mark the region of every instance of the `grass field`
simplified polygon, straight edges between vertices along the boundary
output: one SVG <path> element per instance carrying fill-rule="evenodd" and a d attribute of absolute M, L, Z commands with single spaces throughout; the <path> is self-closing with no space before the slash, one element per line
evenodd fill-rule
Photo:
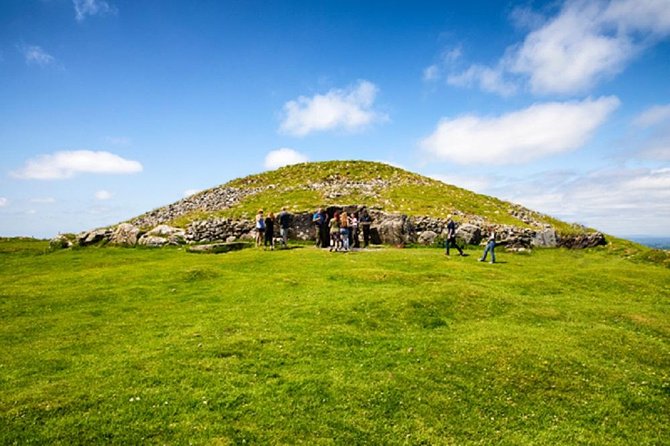
<path fill-rule="evenodd" d="M 45 241 L 1 240 L 0 249 L 0 444 L 288 444 L 471 445 L 658 445 L 670 443 L 670 269 L 650 263 L 629 261 L 603 248 L 585 251 L 538 250 L 530 254 L 498 254 L 501 264 L 476 263 L 480 250 L 468 250 L 469 257 L 447 257 L 438 249 L 384 249 L 346 254 L 322 252 L 308 246 L 282 251 L 266 252 L 254 249 L 219 255 L 189 254 L 180 249 L 93 248 L 47 252 Z"/>

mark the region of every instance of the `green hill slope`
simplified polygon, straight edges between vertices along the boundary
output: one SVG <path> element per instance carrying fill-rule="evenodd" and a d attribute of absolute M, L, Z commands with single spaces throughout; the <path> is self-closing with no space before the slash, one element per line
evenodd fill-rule
<path fill-rule="evenodd" d="M 586 229 L 571 225 L 514 204 L 492 197 L 476 193 L 398 168 L 385 164 L 366 161 L 332 161 L 304 163 L 288 166 L 271 171 L 236 179 L 225 184 L 199 193 L 168 206 L 138 217 L 134 221 L 142 223 L 149 217 L 170 212 L 169 224 L 185 228 L 192 221 L 219 217 L 242 218 L 252 219 L 259 208 L 277 211 L 286 205 L 292 212 L 309 212 L 321 206 L 363 205 L 389 213 L 398 213 L 410 216 L 427 216 L 443 218 L 452 213 L 457 220 L 475 217 L 487 223 L 510 225 L 521 227 L 539 227 L 550 225 L 562 233 L 580 232 Z"/>

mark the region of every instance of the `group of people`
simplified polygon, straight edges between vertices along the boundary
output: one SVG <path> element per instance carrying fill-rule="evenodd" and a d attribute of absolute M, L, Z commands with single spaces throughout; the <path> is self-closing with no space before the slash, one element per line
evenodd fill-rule
<path fill-rule="evenodd" d="M 370 227 L 373 220 L 366 208 L 359 212 L 355 212 L 350 214 L 345 211 L 336 211 L 331 218 L 323 208 L 319 208 L 312 216 L 312 222 L 315 228 L 316 247 L 323 248 L 328 247 L 330 251 L 348 251 L 353 248 L 360 248 L 360 234 L 363 233 L 363 248 L 367 248 L 370 242 Z"/>
<path fill-rule="evenodd" d="M 365 207 L 359 212 L 354 212 L 350 214 L 345 211 L 335 211 L 332 217 L 321 207 L 311 216 L 315 231 L 316 246 L 320 248 L 327 248 L 331 251 L 348 251 L 353 248 L 360 248 L 360 234 L 363 234 L 363 247 L 367 248 L 370 242 L 370 228 L 373 220 Z M 284 206 L 277 217 L 271 212 L 265 217 L 263 209 L 259 209 L 255 219 L 256 237 L 256 246 L 274 250 L 275 246 L 274 232 L 275 222 L 279 225 L 281 239 L 281 244 L 284 248 L 288 247 L 288 235 L 291 222 L 291 215 Z M 446 255 L 450 255 L 450 248 L 455 248 L 461 256 L 465 255 L 462 249 L 456 242 L 456 225 L 450 214 L 447 220 L 447 234 L 445 243 Z M 496 232 L 491 229 L 483 255 L 477 260 L 485 261 L 490 251 L 491 257 L 490 263 L 495 263 Z"/>
<path fill-rule="evenodd" d="M 463 249 L 456 244 L 456 225 L 451 216 L 449 214 L 447 224 L 447 235 L 445 243 L 446 247 L 446 251 L 445 255 L 450 255 L 450 248 L 456 248 L 458 251 L 460 256 L 465 256 Z M 489 234 L 484 252 L 481 258 L 477 260 L 481 262 L 486 261 L 489 251 L 491 254 L 491 258 L 490 262 L 491 264 L 495 263 L 495 257 L 496 235 L 494 230 L 491 230 Z"/>
<path fill-rule="evenodd" d="M 285 206 L 276 218 L 271 211 L 265 218 L 263 209 L 259 209 L 255 219 L 256 237 L 255 241 L 257 247 L 274 250 L 275 246 L 275 233 L 274 228 L 276 222 L 279 226 L 281 239 L 281 244 L 283 248 L 288 248 L 288 236 L 291 220 L 291 215 L 287 210 Z"/>

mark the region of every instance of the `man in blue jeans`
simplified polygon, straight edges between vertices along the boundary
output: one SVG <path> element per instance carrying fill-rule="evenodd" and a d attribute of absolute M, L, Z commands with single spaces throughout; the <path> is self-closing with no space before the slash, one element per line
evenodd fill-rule
<path fill-rule="evenodd" d="M 479 260 L 480 262 L 485 261 L 488 253 L 490 250 L 491 255 L 491 259 L 490 263 L 492 264 L 495 263 L 495 231 L 491 230 L 486 246 L 483 256 Z"/>

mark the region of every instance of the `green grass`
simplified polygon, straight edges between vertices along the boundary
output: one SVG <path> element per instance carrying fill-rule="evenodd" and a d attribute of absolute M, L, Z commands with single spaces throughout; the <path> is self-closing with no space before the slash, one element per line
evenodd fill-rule
<path fill-rule="evenodd" d="M 469 250 L 470 257 L 445 257 L 439 249 L 385 249 L 346 254 L 322 252 L 308 246 L 273 253 L 254 249 L 219 255 L 194 255 L 178 249 L 93 248 L 47 252 L 47 242 L 0 239 L 0 444 L 349 444 L 661 445 L 670 437 L 670 270 L 638 257 L 628 259 L 612 248 L 582 251 L 538 250 L 529 255 L 498 253 L 500 265 L 475 262 L 480 250 Z"/>

